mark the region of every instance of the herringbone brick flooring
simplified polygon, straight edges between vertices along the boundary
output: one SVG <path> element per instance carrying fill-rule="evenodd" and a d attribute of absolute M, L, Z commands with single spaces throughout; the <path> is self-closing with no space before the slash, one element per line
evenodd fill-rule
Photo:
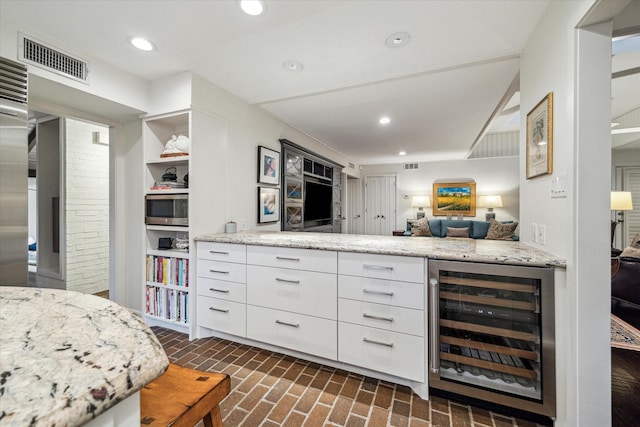
<path fill-rule="evenodd" d="M 228 373 L 232 378 L 232 391 L 220 405 L 224 426 L 261 426 L 265 427 L 286 426 L 349 426 L 463 427 L 535 427 L 536 423 L 503 415 L 434 396 L 428 401 L 423 400 L 406 387 L 261 349 L 215 338 L 200 339 L 189 341 L 187 335 L 155 326 L 153 330 L 173 363 L 195 369 Z"/>

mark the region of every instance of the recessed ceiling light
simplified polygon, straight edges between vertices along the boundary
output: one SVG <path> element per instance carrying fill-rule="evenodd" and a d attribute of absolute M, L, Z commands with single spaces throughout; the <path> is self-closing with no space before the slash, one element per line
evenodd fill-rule
<path fill-rule="evenodd" d="M 263 14 L 266 9 L 266 2 L 263 0 L 239 0 L 239 4 L 242 10 L 247 14 L 253 16 L 257 16 Z"/>
<path fill-rule="evenodd" d="M 612 122 L 611 124 L 611 128 L 612 128 L 616 127 L 620 125 L 620 123 L 616 122 Z"/>
<path fill-rule="evenodd" d="M 386 117 L 382 117 L 379 119 L 379 123 L 385 125 L 390 123 L 390 118 L 385 116 Z"/>
<path fill-rule="evenodd" d="M 285 70 L 292 72 L 301 72 L 303 68 L 303 64 L 297 61 L 289 60 L 290 61 L 285 61 L 282 65 Z"/>
<path fill-rule="evenodd" d="M 406 154 L 406 152 L 404 151 L 400 151 L 398 154 L 398 155 L 403 156 L 407 155 Z"/>
<path fill-rule="evenodd" d="M 399 32 L 390 35 L 386 39 L 386 45 L 393 48 L 402 46 L 407 45 L 411 38 L 408 33 Z"/>
<path fill-rule="evenodd" d="M 141 50 L 146 51 L 151 51 L 155 49 L 155 48 L 154 44 L 150 41 L 144 38 L 136 36 L 132 36 L 128 38 L 128 40 L 133 46 Z"/>

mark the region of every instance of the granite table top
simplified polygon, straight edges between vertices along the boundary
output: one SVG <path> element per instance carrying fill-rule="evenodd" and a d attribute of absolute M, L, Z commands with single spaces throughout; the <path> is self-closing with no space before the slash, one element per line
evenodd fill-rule
<path fill-rule="evenodd" d="M 63 290 L 11 287 L 0 287 L 0 426 L 74 426 L 84 424 L 139 390 L 164 372 L 169 362 L 165 352 L 153 333 L 140 318 L 115 303 L 101 297 Z"/>
<path fill-rule="evenodd" d="M 521 242 L 517 241 L 491 240 L 463 238 L 447 238 L 363 235 L 304 232 L 268 231 L 244 231 L 235 233 L 207 234 L 198 236 L 193 240 L 213 242 L 326 250 L 363 253 L 423 257 L 434 259 L 532 266 L 548 266 L 566 269 L 566 260 L 553 255 Z"/>

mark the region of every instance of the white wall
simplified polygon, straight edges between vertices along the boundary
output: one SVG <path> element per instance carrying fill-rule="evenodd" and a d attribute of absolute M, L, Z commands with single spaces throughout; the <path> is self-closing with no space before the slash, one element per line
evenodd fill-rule
<path fill-rule="evenodd" d="M 500 194 L 503 200 L 503 208 L 494 208 L 497 220 L 519 220 L 519 162 L 517 157 L 494 158 L 460 160 L 419 163 L 419 169 L 404 171 L 404 164 L 370 165 L 361 167 L 361 177 L 373 176 L 377 174 L 397 174 L 397 203 L 398 209 L 395 229 L 405 229 L 406 219 L 416 218 L 416 208 L 411 208 L 411 197 L 418 195 L 429 195 L 433 205 L 432 186 L 435 180 L 446 179 L 470 178 L 476 181 L 476 195 Z M 486 208 L 477 208 L 475 218 L 466 217 L 464 218 L 485 221 Z M 431 208 L 426 208 L 426 217 L 433 218 Z"/>
<path fill-rule="evenodd" d="M 553 173 L 529 180 L 525 179 L 525 156 L 520 159 L 520 199 L 522 227 L 526 229 L 533 223 L 546 225 L 546 245 L 539 245 L 542 249 L 567 259 L 567 271 L 556 274 L 555 295 L 557 386 L 558 396 L 556 426 L 603 426 L 611 424 L 610 397 L 610 342 L 608 241 L 610 145 L 602 142 L 610 139 L 610 23 L 586 30 L 575 30 L 595 2 L 586 0 L 570 2 L 550 2 L 521 56 L 521 147 L 526 141 L 526 114 L 549 92 L 554 92 L 553 133 Z M 561 176 L 566 183 L 567 198 L 550 198 L 550 179 Z M 520 233 L 524 241 L 533 244 L 529 233 Z"/>
<path fill-rule="evenodd" d="M 92 142 L 93 132 L 101 132 L 108 141 L 108 128 L 90 123 L 66 118 L 66 150 L 65 180 L 66 222 L 66 289 L 90 294 L 109 289 L 109 146 Z"/>

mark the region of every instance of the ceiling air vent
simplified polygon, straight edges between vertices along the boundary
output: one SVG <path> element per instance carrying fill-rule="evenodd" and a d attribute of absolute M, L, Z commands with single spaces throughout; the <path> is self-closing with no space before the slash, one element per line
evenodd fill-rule
<path fill-rule="evenodd" d="M 0 97 L 22 103 L 27 103 L 27 70 L 25 65 L 17 62 L 0 57 Z"/>
<path fill-rule="evenodd" d="M 405 163 L 404 166 L 404 170 L 418 170 L 418 163 Z"/>
<path fill-rule="evenodd" d="M 56 49 L 55 49 L 20 33 L 18 50 L 19 54 L 19 58 L 26 62 L 47 70 L 84 83 L 88 83 L 89 65 L 87 61 Z"/>

